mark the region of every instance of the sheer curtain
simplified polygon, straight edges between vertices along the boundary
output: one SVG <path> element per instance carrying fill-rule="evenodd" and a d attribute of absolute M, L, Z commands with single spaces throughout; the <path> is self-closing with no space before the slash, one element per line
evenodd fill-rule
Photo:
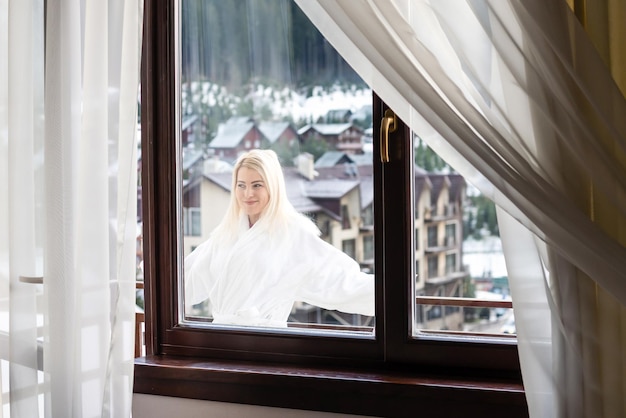
<path fill-rule="evenodd" d="M 295 1 L 339 52 L 413 130 L 475 186 L 496 202 L 515 313 L 522 371 L 531 417 L 620 417 L 626 415 L 626 122 L 626 102 L 587 36 L 564 0 L 316 0 Z"/>
<path fill-rule="evenodd" d="M 1 413 L 15 417 L 81 417 L 130 416 L 133 378 L 136 247 L 137 134 L 137 106 L 143 1 L 0 0 L 0 353 L 3 387 Z"/>

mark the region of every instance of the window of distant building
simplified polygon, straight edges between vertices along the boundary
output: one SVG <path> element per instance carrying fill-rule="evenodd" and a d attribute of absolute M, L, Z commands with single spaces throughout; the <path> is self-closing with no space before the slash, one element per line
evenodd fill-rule
<path fill-rule="evenodd" d="M 367 235 L 363 237 L 363 256 L 364 260 L 373 260 L 374 258 L 374 239 L 373 235 Z"/>
<path fill-rule="evenodd" d="M 184 208 L 183 215 L 184 234 L 188 236 L 201 236 L 201 212 L 200 208 L 196 207 L 190 207 L 188 208 Z"/>
<path fill-rule="evenodd" d="M 351 227 L 350 217 L 349 213 L 349 209 L 347 205 L 342 205 L 341 208 L 341 219 L 342 229 L 350 229 Z"/>
<path fill-rule="evenodd" d="M 456 252 L 451 254 L 447 254 L 446 257 L 446 274 L 448 274 L 453 273 L 457 271 L 457 256 Z"/>
<path fill-rule="evenodd" d="M 456 224 L 454 223 L 450 223 L 452 224 L 447 224 L 445 228 L 446 246 L 452 246 L 456 245 Z"/>
<path fill-rule="evenodd" d="M 428 247 L 432 248 L 438 246 L 438 228 L 435 224 L 435 226 L 429 226 L 427 230 L 428 234 Z"/>
<path fill-rule="evenodd" d="M 369 203 L 362 211 L 362 224 L 367 227 L 369 226 L 373 226 L 374 222 L 373 213 L 373 205 Z"/>
<path fill-rule="evenodd" d="M 415 228 L 414 240 L 415 250 L 419 250 L 420 246 L 420 239 L 419 228 Z"/>
<path fill-rule="evenodd" d="M 343 240 L 342 243 L 342 251 L 347 254 L 351 257 L 356 259 L 356 255 L 355 240 L 353 239 L 349 239 L 347 240 Z"/>
<path fill-rule="evenodd" d="M 428 256 L 428 277 L 430 278 L 434 278 L 439 276 L 438 267 L 438 255 Z"/>

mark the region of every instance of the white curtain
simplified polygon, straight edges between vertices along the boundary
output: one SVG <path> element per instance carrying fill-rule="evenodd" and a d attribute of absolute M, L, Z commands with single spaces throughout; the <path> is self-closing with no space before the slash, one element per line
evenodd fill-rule
<path fill-rule="evenodd" d="M 137 107 L 143 2 L 139 0 L 82 1 L 78 0 L 0 0 L 0 366 L 2 373 L 2 417 L 122 417 L 131 415 L 134 349 L 137 182 Z"/>
<path fill-rule="evenodd" d="M 354 69 L 421 138 L 474 185 L 496 202 L 514 305 L 521 365 L 530 413 L 534 417 L 626 417 L 626 101 L 564 0 L 295 0 L 298 5 Z"/>

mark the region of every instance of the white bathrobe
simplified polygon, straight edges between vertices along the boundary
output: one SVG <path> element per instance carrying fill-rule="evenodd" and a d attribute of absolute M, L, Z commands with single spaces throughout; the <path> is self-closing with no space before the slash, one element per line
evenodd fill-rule
<path fill-rule="evenodd" d="M 291 219 L 284 231 L 271 231 L 261 220 L 249 228 L 247 216 L 242 216 L 239 223 L 238 237 L 230 243 L 218 242 L 212 237 L 196 248 L 185 260 L 185 304 L 190 306 L 209 299 L 211 303 L 213 322 L 219 324 L 285 327 L 295 301 L 301 301 L 327 309 L 374 316 L 374 276 L 361 272 L 358 263 L 347 255 L 324 241 L 317 235 L 313 226 L 307 219 Z"/>

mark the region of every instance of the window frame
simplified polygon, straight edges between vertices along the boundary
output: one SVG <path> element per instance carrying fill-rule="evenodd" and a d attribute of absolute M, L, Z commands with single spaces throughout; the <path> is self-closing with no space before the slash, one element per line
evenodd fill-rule
<path fill-rule="evenodd" d="M 486 406 L 501 408 L 510 416 L 523 416 L 527 413 L 521 378 L 516 344 L 502 340 L 477 342 L 448 335 L 411 336 L 412 308 L 415 301 L 412 281 L 415 249 L 413 245 L 412 171 L 410 131 L 402 122 L 390 138 L 391 163 L 381 164 L 378 146 L 374 146 L 374 231 L 376 290 L 376 334 L 374 338 L 332 337 L 265 331 L 214 329 L 210 331 L 180 323 L 177 277 L 181 277 L 178 219 L 182 215 L 179 203 L 182 191 L 176 162 L 181 160 L 181 151 L 175 140 L 179 126 L 175 91 L 177 87 L 175 35 L 178 15 L 174 1 L 146 0 L 144 6 L 144 27 L 141 76 L 142 186 L 146 355 L 135 361 L 135 392 L 350 413 L 382 413 L 388 408 L 412 405 L 417 401 L 443 411 L 451 407 L 457 412 L 467 412 L 467 404 L 475 405 L 477 411 Z M 241 388 L 249 384 L 258 390 L 285 383 L 291 387 L 285 393 L 309 393 L 311 389 L 327 391 L 327 400 L 294 401 L 283 395 L 260 392 L 254 395 L 244 393 Z M 379 132 L 386 105 L 373 93 L 374 132 Z M 446 398 L 461 401 L 456 406 L 444 405 Z M 464 384 L 471 384 L 475 391 L 459 390 Z M 476 402 L 486 395 L 480 408 Z"/>
<path fill-rule="evenodd" d="M 144 236 L 150 240 L 144 256 L 146 323 L 146 352 L 151 354 L 194 355 L 223 359 L 256 359 L 266 361 L 292 362 L 299 364 L 343 364 L 347 361 L 360 362 L 379 362 L 384 356 L 381 336 L 385 325 L 376 323 L 376 336 L 334 333 L 330 336 L 322 332 L 292 333 L 270 330 L 233 329 L 218 327 L 209 329 L 180 321 L 182 315 L 178 301 L 180 288 L 176 277 L 182 277 L 182 267 L 178 261 L 182 254 L 178 219 L 182 217 L 182 176 L 177 170 L 182 160 L 179 142 L 171 140 L 180 136 L 178 129 L 180 116 L 177 111 L 176 91 L 178 87 L 175 40 L 176 20 L 175 0 L 164 5 L 146 4 L 145 17 L 149 19 L 148 13 L 159 14 L 158 21 L 170 23 L 153 26 L 145 22 L 142 74 L 142 177 L 149 185 L 143 188 L 144 223 Z M 382 301 L 382 285 L 378 279 L 376 286 L 376 317 L 380 320 Z"/>

